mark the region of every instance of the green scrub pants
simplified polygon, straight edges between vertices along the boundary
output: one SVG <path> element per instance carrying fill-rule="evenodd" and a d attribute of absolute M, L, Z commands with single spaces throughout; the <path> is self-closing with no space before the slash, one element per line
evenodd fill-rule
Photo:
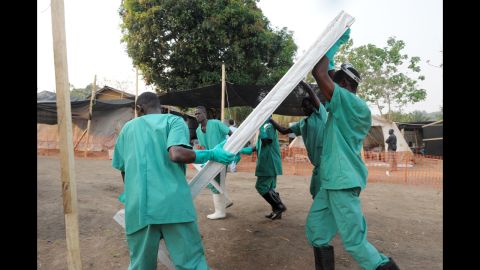
<path fill-rule="evenodd" d="M 276 187 L 276 176 L 257 176 L 257 179 L 255 187 L 258 193 L 263 196 L 265 194 L 271 189 L 275 189 Z"/>
<path fill-rule="evenodd" d="M 187 222 L 185 223 L 161 224 L 155 224 L 149 225 L 138 231 L 126 236 L 128 244 L 130 256 L 130 264 L 128 270 L 152 270 L 156 269 L 157 263 L 157 256 L 159 245 L 159 241 L 163 238 L 170 255 L 171 260 L 177 270 L 205 270 L 210 269 L 207 264 L 198 227 L 196 222 Z"/>
<path fill-rule="evenodd" d="M 345 248 L 360 265 L 363 269 L 370 270 L 375 270 L 379 265 L 389 262 L 388 257 L 381 253 L 371 244 L 367 240 L 367 225 L 361 209 L 360 199 L 359 198 L 360 188 L 356 188 L 339 190 L 327 190 L 320 188 L 316 196 L 308 214 L 306 224 L 306 237 L 312 246 L 317 247 L 328 246 L 338 230 L 340 236 Z"/>

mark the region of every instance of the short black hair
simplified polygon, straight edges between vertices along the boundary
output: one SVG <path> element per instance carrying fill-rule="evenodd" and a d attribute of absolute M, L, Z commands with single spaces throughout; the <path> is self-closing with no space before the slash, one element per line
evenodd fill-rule
<path fill-rule="evenodd" d="M 145 92 L 138 96 L 137 101 L 137 105 L 139 105 L 143 107 L 153 108 L 160 107 L 161 104 L 159 99 L 158 95 L 152 92 Z"/>
<path fill-rule="evenodd" d="M 196 109 L 198 110 L 202 110 L 202 111 L 206 113 L 204 114 L 207 114 L 207 110 L 205 106 L 197 106 Z"/>
<path fill-rule="evenodd" d="M 342 70 L 337 70 L 339 71 L 336 71 L 333 77 L 333 81 L 336 83 L 340 83 L 343 79 L 347 80 L 354 89 L 355 93 L 356 92 L 358 87 L 358 83 L 349 76 Z M 353 74 L 359 78 L 361 78 L 360 75 L 356 69 L 348 67 L 350 68 L 347 69 L 353 73 Z"/>
<path fill-rule="evenodd" d="M 229 123 L 230 125 L 234 125 L 234 120 L 233 119 L 229 119 Z"/>

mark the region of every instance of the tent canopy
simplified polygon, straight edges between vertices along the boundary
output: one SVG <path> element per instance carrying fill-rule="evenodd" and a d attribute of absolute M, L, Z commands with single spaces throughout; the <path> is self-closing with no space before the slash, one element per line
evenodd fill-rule
<path fill-rule="evenodd" d="M 220 108 L 221 104 L 221 83 L 218 84 L 192 89 L 167 93 L 159 95 L 160 101 L 162 105 L 169 105 L 183 107 L 191 107 L 204 106 L 208 108 Z M 245 106 L 256 107 L 265 96 L 269 93 L 273 86 L 237 85 L 230 83 L 226 83 L 225 106 L 230 107 Z M 308 97 L 308 93 L 301 86 L 297 86 L 287 97 L 281 104 L 274 113 L 279 115 L 298 116 L 303 116 L 304 112 L 301 108 L 301 103 L 304 97 Z M 326 100 L 323 94 L 319 92 L 316 84 L 309 84 L 315 91 L 324 105 Z"/>

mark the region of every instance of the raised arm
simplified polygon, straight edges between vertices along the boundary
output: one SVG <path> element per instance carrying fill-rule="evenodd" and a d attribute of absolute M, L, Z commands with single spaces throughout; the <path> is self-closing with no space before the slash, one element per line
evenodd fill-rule
<path fill-rule="evenodd" d="M 313 102 L 314 107 L 318 110 L 320 106 L 320 100 L 317 95 L 316 95 L 314 91 L 310 86 L 310 85 L 303 81 L 300 82 L 300 83 L 307 91 L 310 97 L 310 98 Z M 284 132 L 283 134 L 285 134 Z"/>
<path fill-rule="evenodd" d="M 324 94 L 328 101 L 330 101 L 333 95 L 334 89 L 334 84 L 331 72 L 334 68 L 334 57 L 340 46 L 347 42 L 350 36 L 350 29 L 348 28 L 344 33 L 330 49 L 326 53 L 315 66 L 313 70 L 312 69 L 312 74 L 316 81 L 320 89 Z"/>
<path fill-rule="evenodd" d="M 281 133 L 284 134 L 293 133 L 293 132 L 290 128 L 286 128 L 282 127 L 276 122 L 271 118 L 270 117 L 270 122 L 275 128 L 277 130 Z"/>
<path fill-rule="evenodd" d="M 329 61 L 328 57 L 327 56 L 323 56 L 317 64 L 315 65 L 313 71 L 312 69 L 312 74 L 316 81 L 320 89 L 324 94 L 327 100 L 330 101 L 333 95 L 334 89 L 334 83 L 328 73 Z"/>

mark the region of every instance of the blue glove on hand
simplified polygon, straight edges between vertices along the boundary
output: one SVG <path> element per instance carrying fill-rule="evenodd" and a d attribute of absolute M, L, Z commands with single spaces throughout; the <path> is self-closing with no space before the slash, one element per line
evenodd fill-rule
<path fill-rule="evenodd" d="M 251 155 L 253 152 L 253 148 L 251 147 L 244 147 L 246 148 L 242 148 L 239 152 L 238 154 L 240 154 Z"/>
<path fill-rule="evenodd" d="M 211 160 L 227 165 L 231 163 L 231 162 L 235 160 L 235 154 L 229 152 L 224 150 L 222 145 L 226 144 L 224 140 L 223 142 L 217 145 L 214 149 L 208 150 L 194 150 L 196 154 L 196 157 L 194 163 L 200 164 L 208 161 Z"/>
<path fill-rule="evenodd" d="M 211 160 L 227 165 L 231 163 L 231 162 L 235 160 L 235 154 L 227 151 L 223 149 L 223 147 L 226 142 L 226 140 L 224 140 L 224 141 L 215 146 L 213 150 L 213 156 Z"/>
<path fill-rule="evenodd" d="M 236 164 L 238 164 L 241 159 L 241 156 L 239 152 L 235 157 L 234 162 Z"/>
<path fill-rule="evenodd" d="M 211 150 L 194 150 L 194 151 L 196 155 L 194 162 L 194 163 L 198 164 L 202 164 L 212 159 L 213 153 L 213 151 Z"/>
<path fill-rule="evenodd" d="M 325 56 L 327 56 L 329 59 L 329 70 L 335 69 L 334 68 L 334 57 L 340 47 L 348 41 L 350 37 L 350 33 L 351 31 L 349 27 L 345 32 L 336 42 L 326 53 Z"/>

